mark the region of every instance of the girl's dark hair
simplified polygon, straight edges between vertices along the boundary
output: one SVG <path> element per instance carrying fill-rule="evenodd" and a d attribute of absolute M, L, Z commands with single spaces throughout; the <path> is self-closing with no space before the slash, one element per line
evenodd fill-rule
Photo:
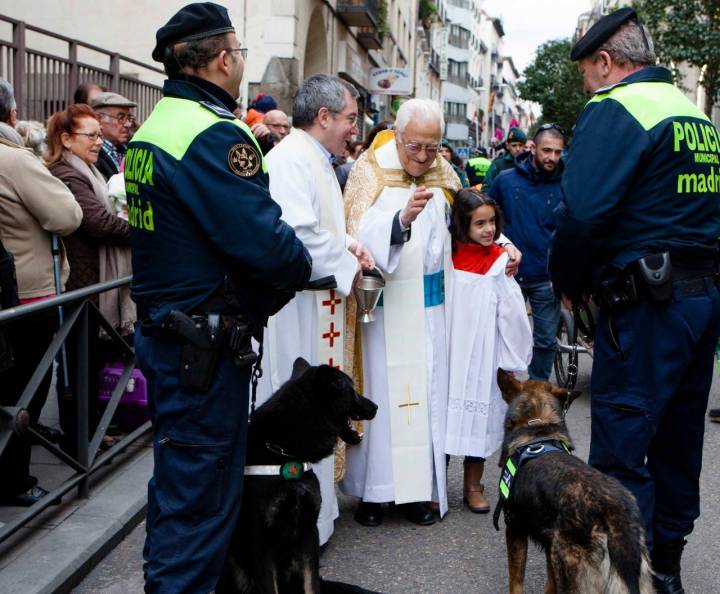
<path fill-rule="evenodd" d="M 485 205 L 493 207 L 495 214 L 495 221 L 496 229 L 494 237 L 495 241 L 499 237 L 502 231 L 503 221 L 502 212 L 496 201 L 485 194 L 473 188 L 463 188 L 456 194 L 453 205 L 450 228 L 453 242 L 468 243 L 471 241 L 468 235 L 468 230 L 470 226 L 473 211 L 479 207 Z"/>

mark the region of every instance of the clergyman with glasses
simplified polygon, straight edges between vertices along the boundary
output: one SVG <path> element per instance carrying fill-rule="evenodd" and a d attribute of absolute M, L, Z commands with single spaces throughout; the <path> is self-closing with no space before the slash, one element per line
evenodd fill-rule
<path fill-rule="evenodd" d="M 234 116 L 245 64 L 244 53 L 225 7 L 207 1 L 183 6 L 157 33 L 153 59 L 162 62 L 169 78 L 163 84 L 163 97 L 129 143 L 124 170 L 133 258 L 132 295 L 137 304 L 139 323 L 134 337 L 138 365 L 148 379 L 150 417 L 153 425 L 154 471 L 148 486 L 147 535 L 144 550 L 145 593 L 213 592 L 218 581 L 237 520 L 242 493 L 248 425 L 249 389 L 252 362 L 251 336 L 259 337 L 268 318 L 307 284 L 311 267 L 309 255 L 291 227 L 280 219 L 281 209 L 270 196 L 266 163 L 249 128 Z"/>
<path fill-rule="evenodd" d="M 113 92 L 103 92 L 96 95 L 91 101 L 91 106 L 100 116 L 101 130 L 104 138 L 96 164 L 97 168 L 106 180 L 120 172 L 120 167 L 126 152 L 136 118 L 130 111 L 138 105 L 121 95 Z"/>
<path fill-rule="evenodd" d="M 377 526 L 383 520 L 383 503 L 403 504 L 406 518 L 419 526 L 435 523 L 434 510 L 444 516 L 447 505 L 444 440 L 448 393 L 445 304 L 445 281 L 451 260 L 451 243 L 448 228 L 452 199 L 462 185 L 449 163 L 438 154 L 444 122 L 438 103 L 427 99 L 410 99 L 399 108 L 394 129 L 379 132 L 370 148 L 354 163 L 344 192 L 348 233 L 367 246 L 386 281 L 381 304 L 376 308 L 373 322 L 355 325 L 354 301 L 348 308 L 346 335 L 346 368 L 351 361 L 356 380 L 361 379 L 365 394 L 379 406 L 376 418 L 365 428 L 362 444 L 347 449 L 347 472 L 340 486 L 345 493 L 362 499 L 354 517 L 362 525 Z M 508 246 L 515 268 L 521 255 Z M 361 352 L 352 351 L 354 344 L 361 344 Z M 361 330 L 360 340 L 354 340 Z"/>

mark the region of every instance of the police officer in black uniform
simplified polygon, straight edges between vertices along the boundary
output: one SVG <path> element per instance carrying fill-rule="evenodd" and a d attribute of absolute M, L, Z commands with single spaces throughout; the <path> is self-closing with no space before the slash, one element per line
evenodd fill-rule
<path fill-rule="evenodd" d="M 571 58 L 578 61 L 590 99 L 578 121 L 563 180 L 564 202 L 559 208 L 558 226 L 550 257 L 550 271 L 555 289 L 576 301 L 591 293 L 599 305 L 592 377 L 592 433 L 589 463 L 619 479 L 635 496 L 644 519 L 658 593 L 683 593 L 679 566 L 685 540 L 699 514 L 699 481 L 703 444 L 704 418 L 712 376 L 714 352 L 720 330 L 720 295 L 717 288 L 717 259 L 720 230 L 720 135 L 708 118 L 673 86 L 670 71 L 657 66 L 652 40 L 632 9 L 626 7 L 601 19 L 573 48 Z"/>
<path fill-rule="evenodd" d="M 126 157 L 125 174 L 134 269 L 132 292 L 141 322 L 134 341 L 139 365 L 148 378 L 154 437 L 155 469 L 149 485 L 144 569 L 147 593 L 207 593 L 214 590 L 237 517 L 243 482 L 250 374 L 255 357 L 250 345 L 251 335 L 259 336 L 268 317 L 308 283 L 311 268 L 309 255 L 290 227 L 280 220 L 281 210 L 270 197 L 265 163 L 251 132 L 233 116 L 244 66 L 243 53 L 225 8 L 213 3 L 194 3 L 183 8 L 158 31 L 153 59 L 163 62 L 168 75 L 163 98 L 134 137 Z"/>

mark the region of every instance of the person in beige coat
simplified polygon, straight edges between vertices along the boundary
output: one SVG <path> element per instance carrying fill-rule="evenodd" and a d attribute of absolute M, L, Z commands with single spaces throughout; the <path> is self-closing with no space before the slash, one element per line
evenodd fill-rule
<path fill-rule="evenodd" d="M 19 297 L 21 305 L 53 296 L 55 292 L 51 246 L 51 234 L 66 235 L 78 228 L 82 219 L 82 210 L 73 195 L 62 182 L 54 177 L 32 151 L 0 139 L 0 239 L 5 247 L 15 258 Z M 57 325 L 57 315 L 54 310 L 2 324 L 14 352 L 14 364 L 0 375 L 0 406 L 14 406 L 51 341 Z M 13 436 L 0 456 L 0 505 L 30 506 L 48 493 L 37 484 L 37 479 L 29 474 L 31 444 L 28 436 Z M 33 424 L 37 421 L 46 399 L 51 377 L 48 371 L 28 408 Z M 64 284 L 70 274 L 67 260 L 63 253 L 61 278 Z"/>

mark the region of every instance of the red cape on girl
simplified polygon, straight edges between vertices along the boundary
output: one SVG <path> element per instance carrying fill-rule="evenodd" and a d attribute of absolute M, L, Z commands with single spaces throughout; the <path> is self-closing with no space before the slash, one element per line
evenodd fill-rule
<path fill-rule="evenodd" d="M 454 269 L 483 275 L 488 272 L 496 260 L 505 252 L 504 248 L 494 243 L 489 246 L 485 246 L 475 243 L 466 243 L 454 242 L 452 256 Z"/>

